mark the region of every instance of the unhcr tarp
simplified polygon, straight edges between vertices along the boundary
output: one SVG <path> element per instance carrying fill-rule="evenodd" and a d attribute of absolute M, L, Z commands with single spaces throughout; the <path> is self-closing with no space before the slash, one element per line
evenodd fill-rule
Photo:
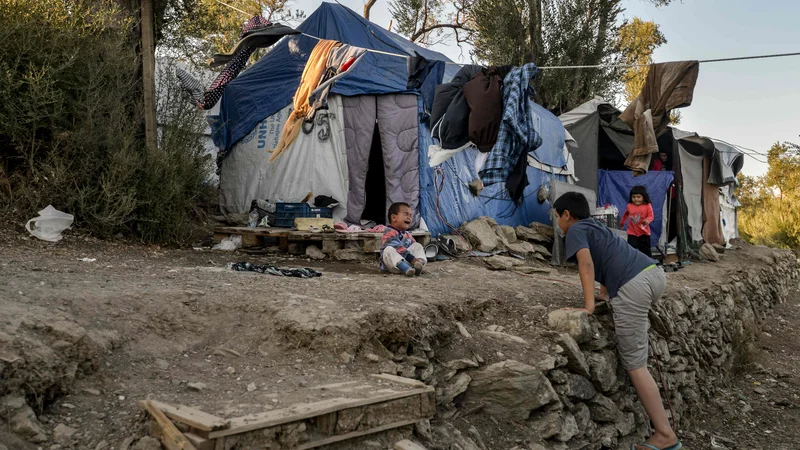
<path fill-rule="evenodd" d="M 248 134 L 261 120 L 272 115 L 291 103 L 309 55 L 320 38 L 338 41 L 353 46 L 380 51 L 385 53 L 368 52 L 332 88 L 331 92 L 349 96 L 408 92 L 409 88 L 409 59 L 395 55 L 413 56 L 418 55 L 430 61 L 438 61 L 440 71 L 448 72 L 444 78 L 450 77 L 459 66 L 443 64 L 450 60 L 440 53 L 425 49 L 410 42 L 406 39 L 373 24 L 348 8 L 333 3 L 322 3 L 320 7 L 297 28 L 303 35 L 289 37 L 280 42 L 253 66 L 229 83 L 221 100 L 219 116 L 211 120 L 214 143 L 224 151 L 229 149 L 239 140 Z M 429 82 L 420 87 L 433 89 Z"/>

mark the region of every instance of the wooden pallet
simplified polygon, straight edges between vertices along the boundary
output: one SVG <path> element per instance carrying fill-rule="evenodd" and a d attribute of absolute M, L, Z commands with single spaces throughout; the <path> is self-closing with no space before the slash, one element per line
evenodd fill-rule
<path fill-rule="evenodd" d="M 297 403 L 285 408 L 228 419 L 217 417 L 187 406 L 166 404 L 152 400 L 139 402 L 140 406 L 149 412 L 156 422 L 159 438 L 168 450 L 241 450 L 253 448 L 288 449 L 305 450 L 353 440 L 370 435 L 410 426 L 421 420 L 432 418 L 435 412 L 435 389 L 416 380 L 384 374 L 346 382 L 308 388 L 306 398 L 327 397 L 323 400 L 306 403 Z"/>
<path fill-rule="evenodd" d="M 304 245 L 313 244 L 319 244 L 325 254 L 332 254 L 337 250 L 347 247 L 351 248 L 354 243 L 356 248 L 361 248 L 364 253 L 376 253 L 380 252 L 382 233 L 358 232 L 354 233 L 334 232 L 317 233 L 283 228 L 219 227 L 215 227 L 214 232 L 214 240 L 219 242 L 231 235 L 242 235 L 242 248 L 265 247 L 265 238 L 273 238 L 278 240 L 278 244 L 282 251 L 287 251 L 290 243 L 299 243 Z M 413 231 L 412 235 L 421 245 L 426 245 L 431 241 L 429 232 Z"/>

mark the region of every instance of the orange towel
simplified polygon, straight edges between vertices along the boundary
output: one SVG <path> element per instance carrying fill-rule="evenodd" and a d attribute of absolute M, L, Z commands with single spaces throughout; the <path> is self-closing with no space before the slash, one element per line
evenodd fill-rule
<path fill-rule="evenodd" d="M 273 161 L 291 144 L 298 135 L 302 127 L 302 121 L 311 107 L 308 101 L 310 95 L 318 86 L 327 67 L 330 53 L 334 49 L 342 44 L 332 40 L 320 40 L 313 50 L 309 57 L 293 100 L 294 110 L 290 115 L 283 129 L 276 148 L 272 152 L 269 161 Z"/>

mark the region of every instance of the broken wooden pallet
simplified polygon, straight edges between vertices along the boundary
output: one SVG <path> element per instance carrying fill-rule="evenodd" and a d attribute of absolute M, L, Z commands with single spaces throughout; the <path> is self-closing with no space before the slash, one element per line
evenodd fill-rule
<path fill-rule="evenodd" d="M 278 240 L 278 244 L 281 250 L 287 251 L 290 243 L 313 244 L 320 244 L 323 252 L 330 254 L 337 250 L 354 245 L 365 253 L 379 253 L 381 245 L 382 233 L 360 232 L 317 232 L 301 231 L 285 228 L 215 227 L 214 232 L 214 238 L 217 243 L 231 235 L 241 235 L 243 248 L 261 247 L 265 246 L 265 238 L 273 238 Z M 430 241 L 430 233 L 420 231 L 412 231 L 412 235 L 416 241 L 423 245 L 427 245 Z"/>
<path fill-rule="evenodd" d="M 160 437 L 168 449 L 227 450 L 241 450 L 253 448 L 288 449 L 309 449 L 322 447 L 404 427 L 409 427 L 418 421 L 431 418 L 435 412 L 435 389 L 416 380 L 388 375 L 373 375 L 362 379 L 308 388 L 303 398 L 321 398 L 323 390 L 327 399 L 293 404 L 284 408 L 227 419 L 218 417 L 190 407 L 153 401 L 140 402 L 141 406 L 151 413 L 162 431 Z M 175 434 L 180 432 L 171 421 L 179 424 L 183 432 L 181 441 Z"/>

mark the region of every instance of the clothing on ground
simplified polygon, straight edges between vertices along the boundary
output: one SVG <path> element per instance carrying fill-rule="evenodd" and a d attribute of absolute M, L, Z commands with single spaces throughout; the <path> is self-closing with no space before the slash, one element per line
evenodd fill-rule
<path fill-rule="evenodd" d="M 503 119 L 499 129 L 497 141 L 480 173 L 481 178 L 486 186 L 506 181 L 515 164 L 519 162 L 521 156 L 537 149 L 542 143 L 542 139 L 534 128 L 533 121 L 529 106 L 532 89 L 530 82 L 539 70 L 532 62 L 523 66 L 512 69 L 504 80 L 504 90 L 503 95 L 505 107 L 503 114 Z M 513 186 L 507 186 L 511 192 Z"/>
<path fill-rule="evenodd" d="M 612 296 L 610 303 L 615 326 L 615 338 L 622 365 L 626 370 L 633 370 L 646 367 L 648 356 L 648 333 L 649 325 L 648 314 L 652 304 L 662 296 L 666 287 L 666 277 L 664 271 L 656 266 L 642 271 L 619 288 L 617 296 Z"/>
<path fill-rule="evenodd" d="M 646 173 L 650 164 L 651 155 L 658 152 L 657 136 L 666 129 L 669 123 L 669 114 L 672 109 L 686 107 L 692 103 L 693 93 L 696 84 L 699 71 L 699 61 L 682 61 L 678 62 L 655 64 L 651 65 L 639 96 L 631 103 L 620 116 L 621 120 L 625 122 L 633 128 L 635 139 L 634 148 L 625 161 L 625 166 L 633 170 L 635 174 L 642 174 Z"/>
<path fill-rule="evenodd" d="M 632 247 L 639 251 L 646 256 L 652 258 L 651 244 L 649 235 L 641 235 L 639 236 L 628 234 L 627 239 L 628 244 Z"/>
<path fill-rule="evenodd" d="M 275 160 L 296 138 L 302 127 L 302 122 L 310 110 L 309 97 L 318 86 L 327 66 L 330 53 L 335 48 L 341 45 L 340 42 L 329 40 L 320 40 L 308 58 L 307 62 L 293 101 L 294 109 L 283 128 L 277 147 L 271 152 L 270 161 Z"/>
<path fill-rule="evenodd" d="M 416 258 L 424 265 L 427 263 L 427 257 L 423 246 L 418 243 L 412 243 L 407 249 L 407 255 L 402 255 L 396 247 L 387 247 L 382 251 L 381 260 L 381 270 L 388 271 L 391 273 L 403 273 L 406 271 L 401 269 L 402 263 L 408 264 L 405 268 L 411 267 L 411 261 Z"/>
<path fill-rule="evenodd" d="M 627 242 L 609 229 L 592 218 L 587 218 L 577 222 L 570 227 L 566 235 L 566 257 L 568 261 L 577 262 L 576 253 L 583 248 L 589 249 L 595 270 L 595 280 L 607 288 L 610 298 L 616 297 L 618 289 L 632 279 L 643 270 L 656 262 L 629 246 Z"/>
<path fill-rule="evenodd" d="M 624 229 L 627 225 L 627 234 L 634 236 L 650 236 L 650 223 L 652 223 L 654 219 L 653 205 L 649 204 L 636 205 L 629 203 L 620 221 L 620 227 Z M 642 223 L 645 221 L 649 222 L 646 224 Z"/>
<path fill-rule="evenodd" d="M 413 261 L 415 255 L 409 251 L 410 247 L 416 242 L 410 232 L 398 230 L 397 228 L 388 225 L 381 241 L 381 254 L 383 255 L 385 250 L 391 247 L 403 258 L 409 262 Z M 380 269 L 382 270 L 387 270 L 383 256 L 382 255 Z M 423 247 L 422 249 L 422 255 L 425 255 Z"/>
<path fill-rule="evenodd" d="M 268 263 L 262 264 L 260 265 L 247 262 L 230 263 L 230 269 L 234 271 L 238 271 L 255 272 L 280 276 L 303 278 L 308 278 L 321 277 L 322 273 L 310 268 L 301 268 L 281 269 L 272 264 Z"/>

